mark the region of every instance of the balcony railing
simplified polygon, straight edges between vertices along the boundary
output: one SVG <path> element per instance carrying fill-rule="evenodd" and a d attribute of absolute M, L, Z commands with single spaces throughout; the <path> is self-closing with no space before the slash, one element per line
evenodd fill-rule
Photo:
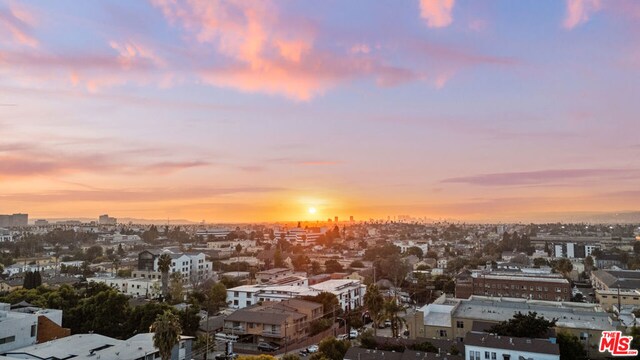
<path fill-rule="evenodd" d="M 283 338 L 284 336 L 284 334 L 280 331 L 276 331 L 264 330 L 262 333 L 263 336 L 271 337 L 276 338 Z"/>
<path fill-rule="evenodd" d="M 246 334 L 246 329 L 240 326 L 233 327 L 231 326 L 224 326 L 224 332 L 228 334 L 232 334 L 239 335 Z"/>

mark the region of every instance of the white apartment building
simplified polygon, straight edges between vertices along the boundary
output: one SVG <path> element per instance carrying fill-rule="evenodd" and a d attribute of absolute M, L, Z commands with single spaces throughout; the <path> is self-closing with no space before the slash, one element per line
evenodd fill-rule
<path fill-rule="evenodd" d="M 341 307 L 344 310 L 350 310 L 362 305 L 366 288 L 359 280 L 340 279 L 338 280 L 330 280 L 309 286 L 303 285 L 245 285 L 232 288 L 227 290 L 227 303 L 231 308 L 240 309 L 250 306 L 262 301 L 278 301 L 305 296 L 314 296 L 324 292 L 328 292 L 333 293 L 337 297 Z"/>
<path fill-rule="evenodd" d="M 0 228 L 0 242 L 13 242 L 13 237 L 11 233 L 8 229 L 2 228 Z"/>
<path fill-rule="evenodd" d="M 409 248 L 413 247 L 417 247 L 421 249 L 424 255 L 428 252 L 428 243 L 426 242 L 419 242 L 411 240 L 406 240 L 402 241 L 398 240 L 399 241 L 394 241 L 393 244 L 394 245 L 400 248 L 401 253 L 405 253 Z"/>
<path fill-rule="evenodd" d="M 161 293 L 160 279 L 136 278 L 101 277 L 94 277 L 92 278 L 87 278 L 88 283 L 89 282 L 103 283 L 123 294 L 134 297 L 140 297 L 157 298 Z"/>
<path fill-rule="evenodd" d="M 175 273 L 180 272 L 185 282 L 186 281 L 190 280 L 197 281 L 204 280 L 212 276 L 212 262 L 206 260 L 206 255 L 203 253 L 174 253 L 168 250 L 163 250 L 162 253 L 167 253 L 172 259 L 169 271 L 171 273 Z M 153 269 L 155 271 L 159 271 L 158 264 L 159 256 L 154 258 Z"/>
<path fill-rule="evenodd" d="M 27 310 L 10 310 L 10 304 L 4 303 L 0 303 L 0 354 L 4 352 L 35 344 L 37 340 L 38 326 L 38 319 L 41 315 L 45 316 L 61 327 L 62 321 L 62 310 L 30 308 Z"/>
<path fill-rule="evenodd" d="M 326 281 L 312 285 L 309 287 L 320 292 L 329 292 L 336 295 L 340 303 L 341 308 L 346 311 L 349 310 L 354 309 L 360 306 L 364 303 L 364 296 L 366 291 L 366 287 L 360 280 L 344 279 L 335 279 Z"/>
<path fill-rule="evenodd" d="M 448 260 L 446 259 L 438 259 L 437 262 L 437 268 L 442 269 L 446 269 L 448 264 Z"/>

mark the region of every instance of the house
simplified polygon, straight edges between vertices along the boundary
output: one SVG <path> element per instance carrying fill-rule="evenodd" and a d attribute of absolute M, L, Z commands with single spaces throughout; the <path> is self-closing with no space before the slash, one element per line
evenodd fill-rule
<path fill-rule="evenodd" d="M 256 280 L 258 284 L 262 284 L 271 282 L 271 281 L 276 279 L 283 278 L 293 275 L 293 270 L 286 268 L 274 268 L 271 269 L 260 271 L 256 273 Z"/>
<path fill-rule="evenodd" d="M 320 319 L 323 315 L 323 304 L 295 299 L 279 302 L 265 302 L 247 307 L 236 311 L 224 319 L 224 332 L 238 336 L 247 341 L 255 343 L 265 341 L 281 344 L 287 342 L 296 342 L 308 336 L 310 323 L 315 320 Z"/>
<path fill-rule="evenodd" d="M 9 292 L 14 290 L 21 289 L 23 286 L 23 279 L 8 279 L 4 280 L 0 280 L 0 292 Z"/>

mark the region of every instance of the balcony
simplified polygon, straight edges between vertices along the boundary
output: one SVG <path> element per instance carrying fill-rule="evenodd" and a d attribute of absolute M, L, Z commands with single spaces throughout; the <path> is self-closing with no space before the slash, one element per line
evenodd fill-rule
<path fill-rule="evenodd" d="M 280 331 L 276 331 L 264 330 L 262 333 L 262 335 L 266 337 L 277 338 L 283 338 L 284 336 L 284 334 Z"/>
<path fill-rule="evenodd" d="M 234 327 L 225 325 L 223 329 L 225 333 L 230 334 L 241 335 L 246 334 L 246 331 L 244 327 L 240 326 L 238 326 Z"/>

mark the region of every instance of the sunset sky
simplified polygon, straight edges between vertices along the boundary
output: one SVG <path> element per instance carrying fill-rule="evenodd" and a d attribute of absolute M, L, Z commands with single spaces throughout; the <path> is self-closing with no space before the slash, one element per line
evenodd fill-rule
<path fill-rule="evenodd" d="M 640 210 L 640 0 L 506 0 L 502 1 L 460 0 L 300 0 L 0 1 L 0 213 L 28 212 L 32 218 L 96 217 L 104 212 L 119 218 L 176 219 L 217 222 L 291 220 L 310 220 L 354 216 L 357 220 L 405 214 L 472 221 L 555 220 L 567 213 Z"/>

